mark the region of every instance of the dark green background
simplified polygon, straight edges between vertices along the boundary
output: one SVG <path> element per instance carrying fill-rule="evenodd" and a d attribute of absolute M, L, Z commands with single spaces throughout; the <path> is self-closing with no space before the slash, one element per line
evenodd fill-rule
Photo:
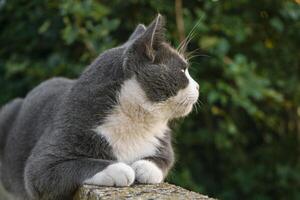
<path fill-rule="evenodd" d="M 177 154 L 177 164 L 168 178 L 172 183 L 222 199 L 300 199 L 300 156 L 299 152 L 300 134 L 300 86 L 299 82 L 300 66 L 300 7 L 295 1 L 261 0 L 241 0 L 235 1 L 225 0 L 183 1 L 183 16 L 186 35 L 198 21 L 194 37 L 189 46 L 190 51 L 200 48 L 194 55 L 199 55 L 191 60 L 191 74 L 200 84 L 200 107 L 184 120 L 180 120 L 173 126 L 176 133 L 174 141 Z M 124 42 L 138 23 L 148 24 L 159 11 L 167 18 L 167 36 L 173 45 L 179 45 L 179 38 L 176 26 L 174 2 L 166 0 L 113 0 L 105 1 L 51 0 L 45 1 L 39 0 L 0 0 L 0 101 L 1 105 L 18 96 L 24 96 L 29 90 L 42 81 L 54 76 L 63 76 L 74 78 L 101 52 Z"/>

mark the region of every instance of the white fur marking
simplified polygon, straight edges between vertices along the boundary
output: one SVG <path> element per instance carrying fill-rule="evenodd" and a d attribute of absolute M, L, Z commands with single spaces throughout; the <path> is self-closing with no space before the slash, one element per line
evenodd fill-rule
<path fill-rule="evenodd" d="M 137 161 L 132 164 L 132 168 L 133 168 L 136 174 L 136 180 L 140 183 L 152 184 L 161 183 L 163 180 L 163 173 L 153 162 L 146 160 L 141 160 Z"/>
<path fill-rule="evenodd" d="M 92 177 L 84 181 L 84 183 L 89 184 L 105 186 L 128 186 L 132 184 L 134 182 L 135 178 L 135 173 L 133 169 L 129 166 L 123 163 L 116 163 L 111 165 L 110 165 L 102 171 L 96 174 Z"/>
<path fill-rule="evenodd" d="M 95 131 L 105 137 L 106 139 L 112 147 L 114 154 L 120 162 L 124 162 L 129 164 L 144 157 L 155 155 L 157 147 L 160 145 L 158 138 L 162 138 L 168 129 L 167 122 L 166 113 L 164 113 L 146 99 L 146 95 L 135 78 L 133 78 L 124 82 L 119 95 L 119 103 L 108 117 L 106 118 L 104 123 L 96 128 Z"/>

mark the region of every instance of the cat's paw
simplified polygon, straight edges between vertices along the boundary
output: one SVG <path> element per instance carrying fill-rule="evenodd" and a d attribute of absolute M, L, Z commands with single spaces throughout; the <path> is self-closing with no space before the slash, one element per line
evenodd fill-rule
<path fill-rule="evenodd" d="M 92 177 L 91 178 L 84 181 L 84 183 L 97 185 L 108 186 L 130 186 L 134 181 L 135 177 L 135 173 L 133 169 L 130 166 L 123 163 L 116 163 L 110 165 L 102 171 L 96 174 Z"/>
<path fill-rule="evenodd" d="M 146 160 L 140 160 L 138 161 L 137 161 L 132 164 L 132 168 L 134 169 L 136 177 L 136 180 L 140 183 L 153 184 L 157 183 L 161 183 L 163 180 L 163 173 L 161 169 L 155 164 L 153 162 Z"/>

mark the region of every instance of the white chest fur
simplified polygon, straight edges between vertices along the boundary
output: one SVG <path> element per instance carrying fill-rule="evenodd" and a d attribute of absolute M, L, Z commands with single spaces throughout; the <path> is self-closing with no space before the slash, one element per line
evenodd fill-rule
<path fill-rule="evenodd" d="M 117 127 L 113 127 L 107 123 L 103 125 L 96 128 L 97 133 L 99 133 L 104 136 L 111 146 L 113 150 L 114 155 L 117 157 L 118 161 L 124 162 L 128 164 L 145 157 L 151 156 L 155 155 L 157 148 L 160 144 L 158 139 L 163 137 L 166 130 L 167 130 L 167 126 L 162 125 L 153 129 L 152 131 L 143 129 L 142 127 L 137 127 L 133 124 L 130 124 L 126 127 L 116 124 Z"/>
<path fill-rule="evenodd" d="M 119 99 L 119 103 L 105 120 L 103 124 L 95 128 L 95 131 L 105 137 L 111 146 L 114 154 L 119 161 L 130 164 L 135 161 L 146 157 L 155 155 L 155 153 L 160 144 L 159 138 L 162 138 L 168 129 L 167 120 L 162 117 L 165 113 L 155 113 L 155 108 L 147 101 L 144 93 L 135 79 L 131 79 L 124 83 L 120 92 Z"/>

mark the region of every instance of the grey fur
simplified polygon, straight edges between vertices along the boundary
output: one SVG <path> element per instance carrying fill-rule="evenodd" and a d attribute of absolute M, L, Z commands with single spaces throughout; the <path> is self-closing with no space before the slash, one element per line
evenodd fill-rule
<path fill-rule="evenodd" d="M 164 19 L 159 15 L 146 29 L 143 25 L 139 25 L 125 44 L 107 51 L 102 54 L 86 69 L 78 79 L 74 80 L 63 78 L 54 78 L 44 82 L 35 88 L 23 99 L 17 99 L 3 107 L 0 113 L 0 146 L 2 163 L 1 172 L 1 179 L 6 189 L 21 199 L 72 199 L 73 193 L 84 181 L 111 164 L 117 162 L 110 146 L 106 140 L 91 130 L 97 125 L 101 124 L 110 111 L 117 103 L 117 94 L 123 82 L 135 75 L 150 101 L 156 102 L 163 101 L 176 94 L 178 90 L 185 87 L 188 83 L 187 78 L 179 71 L 187 66 L 175 53 L 169 50 L 169 46 L 164 40 Z M 166 175 L 174 160 L 171 144 L 170 133 L 166 133 L 166 137 L 162 139 L 156 155 L 144 158 L 156 163 Z"/>

